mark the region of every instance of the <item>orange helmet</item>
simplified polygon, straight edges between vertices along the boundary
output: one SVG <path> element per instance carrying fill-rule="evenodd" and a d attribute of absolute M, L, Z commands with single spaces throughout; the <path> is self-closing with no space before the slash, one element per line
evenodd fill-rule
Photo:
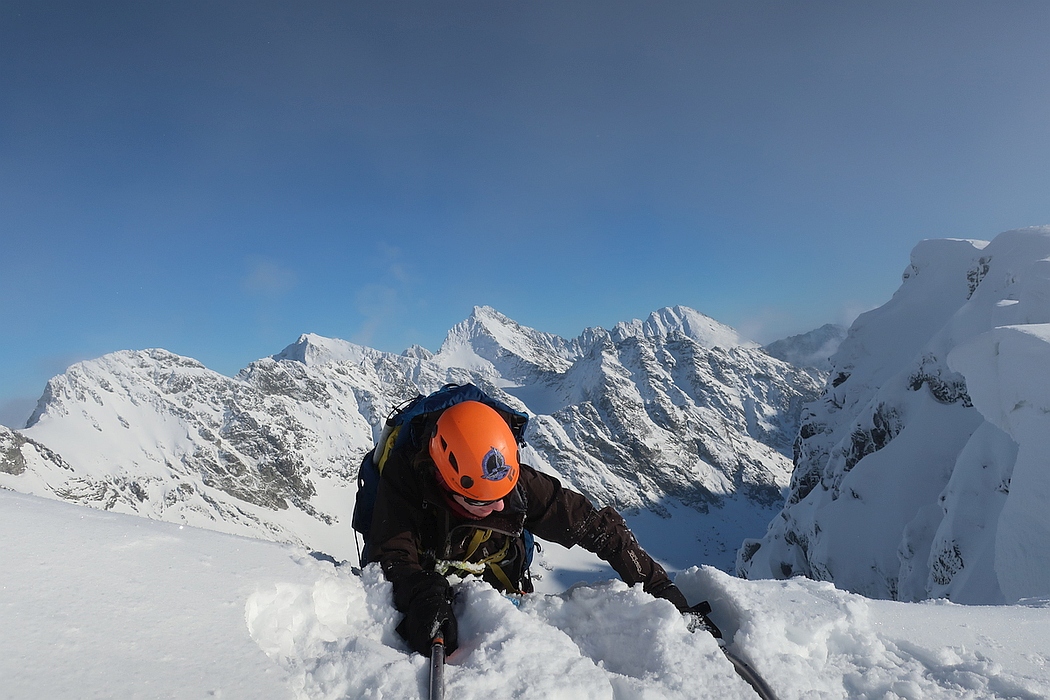
<path fill-rule="evenodd" d="M 475 401 L 465 401 L 447 408 L 438 419 L 435 432 L 429 443 L 429 453 L 436 465 L 441 479 L 449 489 L 469 499 L 479 501 L 496 501 L 506 496 L 516 485 L 519 474 L 519 466 L 516 441 L 507 423 L 496 410 L 483 403 Z"/>

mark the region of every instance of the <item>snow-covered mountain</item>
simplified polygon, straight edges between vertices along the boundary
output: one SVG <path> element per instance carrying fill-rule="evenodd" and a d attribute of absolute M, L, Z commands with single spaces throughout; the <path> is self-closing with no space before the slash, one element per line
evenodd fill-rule
<path fill-rule="evenodd" d="M 1050 284 L 1050 226 L 1005 232 L 990 242 L 966 240 L 928 240 L 915 247 L 901 286 L 888 303 L 859 317 L 832 359 L 832 369 L 822 398 L 807 407 L 797 446 L 789 498 L 763 538 L 746 542 L 739 555 L 738 572 L 751 578 L 807 575 L 871 597 L 911 600 L 945 596 L 956 602 L 991 603 L 1050 596 L 1050 466 Z"/>
<path fill-rule="evenodd" d="M 276 355 L 253 362 L 232 379 L 164 350 L 123 351 L 78 364 L 50 381 L 26 430 L 0 429 L 0 487 L 112 510 L 250 536 L 292 542 L 356 561 L 355 542 L 349 523 L 355 496 L 357 467 L 390 410 L 405 399 L 452 382 L 472 382 L 531 415 L 526 459 L 555 474 L 596 501 L 624 509 L 642 531 L 652 531 L 645 545 L 672 566 L 708 562 L 729 570 L 741 539 L 760 531 L 782 501 L 802 405 L 816 397 L 819 387 L 807 373 L 769 356 L 730 328 L 688 308 L 674 307 L 608 330 L 593 327 L 572 340 L 524 327 L 490 308 L 480 307 L 452 329 L 436 354 L 417 347 L 398 355 L 308 333 Z M 679 537 L 663 537 L 671 521 Z"/>

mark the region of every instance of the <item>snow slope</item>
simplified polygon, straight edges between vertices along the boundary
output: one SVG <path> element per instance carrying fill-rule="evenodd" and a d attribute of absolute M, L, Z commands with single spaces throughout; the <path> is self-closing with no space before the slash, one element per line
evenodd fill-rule
<path fill-rule="evenodd" d="M 0 699 L 206 697 L 287 698 L 288 672 L 272 663 L 245 631 L 244 603 L 261 586 L 277 579 L 307 583 L 313 578 L 291 551 L 254 541 L 132 516 L 120 515 L 0 490 L 0 630 Z"/>
<path fill-rule="evenodd" d="M 83 507 L 0 490 L 0 699 L 154 698 L 315 699 L 423 697 L 427 670 L 423 657 L 407 653 L 393 630 L 400 616 L 391 607 L 389 586 L 374 569 L 359 577 L 342 567 L 316 561 L 293 547 Z M 813 580 L 744 581 L 708 567 L 679 573 L 677 581 L 690 600 L 708 599 L 731 645 L 765 676 L 782 700 L 801 698 L 1049 698 L 1050 690 L 1050 601 L 1030 601 L 1028 605 L 969 607 L 944 602 L 913 604 L 868 600 Z M 754 699 L 708 635 L 689 633 L 672 605 L 614 581 L 577 586 L 558 596 L 529 595 L 519 607 L 477 581 L 459 584 L 460 648 L 446 668 L 448 698 L 486 700 L 496 697 L 588 699 Z"/>

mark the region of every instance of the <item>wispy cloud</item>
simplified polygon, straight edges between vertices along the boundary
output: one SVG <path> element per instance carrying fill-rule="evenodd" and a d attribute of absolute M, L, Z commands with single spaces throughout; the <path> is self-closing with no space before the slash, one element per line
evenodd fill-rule
<path fill-rule="evenodd" d="M 385 266 L 386 273 L 392 280 L 404 285 L 411 283 L 411 273 L 408 266 L 405 262 L 406 257 L 400 248 L 381 241 L 377 246 L 379 260 L 381 264 Z"/>
<path fill-rule="evenodd" d="M 838 311 L 839 317 L 832 321 L 848 328 L 862 314 L 872 310 L 878 307 L 878 305 L 866 304 L 856 301 L 847 301 L 841 305 Z"/>
<path fill-rule="evenodd" d="M 364 321 L 355 336 L 354 341 L 364 345 L 371 342 L 379 328 L 394 315 L 399 307 L 399 294 L 397 290 L 391 287 L 377 284 L 370 284 L 359 289 L 355 295 L 354 301 L 355 309 L 364 317 Z"/>
<path fill-rule="evenodd" d="M 735 329 L 745 338 L 752 340 L 761 344 L 765 344 L 779 338 L 784 331 L 795 319 L 788 319 L 782 310 L 771 307 L 763 307 L 751 315 L 738 321 L 734 325 Z"/>
<path fill-rule="evenodd" d="M 281 297 L 293 289 L 297 283 L 297 276 L 293 271 L 283 267 L 272 261 L 264 259 L 254 259 L 249 261 L 250 267 L 248 274 L 242 281 L 242 288 L 251 295 L 269 298 Z"/>
<path fill-rule="evenodd" d="M 63 373 L 71 366 L 76 363 L 86 360 L 93 359 L 93 356 L 80 353 L 63 353 L 61 354 L 53 354 L 42 356 L 36 359 L 35 365 L 37 370 L 44 374 L 49 378 Z"/>
<path fill-rule="evenodd" d="M 409 309 L 417 309 L 427 301 L 416 296 L 420 276 L 415 268 L 413 258 L 400 248 L 385 242 L 378 242 L 368 258 L 367 268 L 377 271 L 373 282 L 364 284 L 355 290 L 352 297 L 353 309 L 361 316 L 361 321 L 351 340 L 359 344 L 370 345 L 381 340 L 391 343 L 390 333 L 402 338 Z"/>

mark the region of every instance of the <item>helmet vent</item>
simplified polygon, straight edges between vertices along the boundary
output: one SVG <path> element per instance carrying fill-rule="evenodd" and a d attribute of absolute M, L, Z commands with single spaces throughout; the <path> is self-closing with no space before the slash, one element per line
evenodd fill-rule
<path fill-rule="evenodd" d="M 450 463 L 452 467 L 457 473 L 459 472 L 458 463 L 456 459 L 455 454 L 449 451 L 448 457 Z M 468 478 L 467 476 L 463 478 Z"/>
<path fill-rule="evenodd" d="M 460 481 L 463 488 L 468 489 L 472 488 L 474 485 L 474 480 L 470 476 L 464 475 Z"/>

